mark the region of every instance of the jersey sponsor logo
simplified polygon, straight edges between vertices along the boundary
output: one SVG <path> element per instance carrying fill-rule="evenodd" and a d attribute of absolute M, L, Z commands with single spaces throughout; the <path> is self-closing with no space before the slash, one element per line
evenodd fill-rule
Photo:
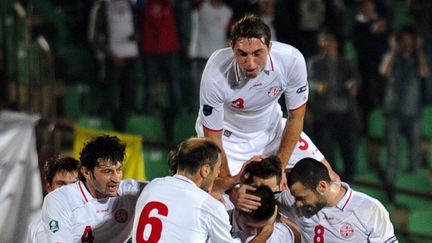
<path fill-rule="evenodd" d="M 128 212 L 124 209 L 120 209 L 116 211 L 114 215 L 114 219 L 118 222 L 121 223 L 125 223 L 127 221 L 128 217 Z"/>
<path fill-rule="evenodd" d="M 57 220 L 51 220 L 49 223 L 49 228 L 51 232 L 56 233 L 59 229 L 59 224 Z"/>
<path fill-rule="evenodd" d="M 307 89 L 307 85 L 305 85 L 297 89 L 296 93 L 300 94 L 301 93 L 306 91 Z"/>
<path fill-rule="evenodd" d="M 212 107 L 208 105 L 204 105 L 203 108 L 203 114 L 206 116 L 208 116 L 212 114 L 213 107 Z"/>
<path fill-rule="evenodd" d="M 268 96 L 273 97 L 275 97 L 279 95 L 279 94 L 282 90 L 282 88 L 280 87 L 273 86 L 275 87 L 271 87 L 268 91 L 267 90 Z"/>
<path fill-rule="evenodd" d="M 354 234 L 354 230 L 351 224 L 347 223 L 345 223 L 341 226 L 340 231 L 340 235 L 345 238 L 347 239 L 352 237 Z"/>
<path fill-rule="evenodd" d="M 244 103 L 245 103 L 243 99 L 244 98 L 239 98 L 231 102 L 231 106 L 234 108 L 239 109 L 243 109 L 244 107 Z"/>
<path fill-rule="evenodd" d="M 252 87 L 254 88 L 259 87 L 263 85 L 260 81 L 259 83 L 255 83 Z"/>
<path fill-rule="evenodd" d="M 228 130 L 224 130 L 224 131 L 223 135 L 227 137 L 230 137 L 232 133 L 232 132 Z"/>

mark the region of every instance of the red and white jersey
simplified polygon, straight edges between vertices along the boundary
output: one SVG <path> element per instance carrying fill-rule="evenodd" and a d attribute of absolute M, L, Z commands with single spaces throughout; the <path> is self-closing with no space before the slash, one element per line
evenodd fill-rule
<path fill-rule="evenodd" d="M 230 233 L 231 228 L 228 215 L 223 204 L 201 189 L 192 180 L 180 175 L 176 175 L 155 179 L 146 186 L 138 200 L 136 207 L 136 214 L 133 226 L 132 236 L 133 242 L 147 242 L 170 243 L 174 242 L 179 243 L 197 243 L 210 241 L 215 243 L 234 242 L 240 242 L 240 240 L 232 237 Z"/>
<path fill-rule="evenodd" d="M 60 188 L 48 194 L 44 201 L 42 209 L 42 219 L 45 233 L 49 243 L 82 242 L 125 242 L 130 238 L 135 210 L 136 202 L 140 193 L 147 182 L 140 182 L 130 179 L 121 181 L 118 191 L 119 196 L 100 199 L 93 198 L 81 181 Z"/>
<path fill-rule="evenodd" d="M 200 108 L 196 125 L 197 136 L 203 136 L 203 126 L 210 130 L 217 131 L 223 131 L 223 146 L 226 153 L 231 174 L 237 174 L 243 163 L 254 155 L 263 154 L 269 155 L 277 153 L 285 124 L 282 118 L 282 111 L 278 101 L 283 93 L 288 110 L 296 110 L 307 103 L 309 90 L 307 78 L 307 70 L 304 58 L 297 49 L 289 45 L 273 41 L 271 50 L 263 71 L 256 78 L 250 79 L 246 78 L 242 69 L 236 61 L 231 48 L 221 49 L 213 53 L 208 62 L 202 76 L 200 91 Z M 318 161 L 323 160 L 322 154 Z"/>
<path fill-rule="evenodd" d="M 389 213 L 379 201 L 363 193 L 352 190 L 347 183 L 340 182 L 343 187 L 347 189 L 343 198 L 339 201 L 335 207 L 326 207 L 322 209 L 315 215 L 309 218 L 300 215 L 298 211 L 294 209 L 294 198 L 288 191 L 284 191 L 279 198 L 283 206 L 288 206 L 291 212 L 285 213 L 297 223 L 300 229 L 302 237 L 302 242 L 330 242 L 334 243 L 355 242 L 372 242 L 389 243 L 398 242 L 394 233 L 394 229 L 389 217 Z"/>

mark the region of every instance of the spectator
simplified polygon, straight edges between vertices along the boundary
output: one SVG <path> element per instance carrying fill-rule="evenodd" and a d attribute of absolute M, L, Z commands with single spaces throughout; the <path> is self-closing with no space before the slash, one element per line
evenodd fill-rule
<path fill-rule="evenodd" d="M 134 72 L 136 67 L 135 66 L 139 59 L 139 52 L 137 39 L 138 37 L 136 30 L 136 9 L 130 0 L 99 0 L 94 3 L 91 13 L 89 28 L 89 39 L 93 47 L 99 66 L 99 77 L 96 83 L 95 94 L 101 94 L 101 103 L 98 110 L 105 111 L 113 123 L 116 129 L 122 131 L 125 126 L 125 122 L 128 116 L 135 107 L 135 95 L 136 85 Z M 116 97 L 118 97 L 120 102 L 116 104 Z"/>
<path fill-rule="evenodd" d="M 168 85 L 170 100 L 169 108 L 170 114 L 175 114 L 180 107 L 181 95 L 181 90 L 179 78 L 180 69 L 179 62 L 179 54 L 180 46 L 174 12 L 171 0 L 147 0 L 140 10 L 141 30 L 142 36 L 141 49 L 143 57 L 144 70 L 146 75 L 144 86 L 145 101 L 144 102 L 144 113 L 151 113 L 155 111 L 156 105 L 156 94 L 155 83 L 162 80 L 164 78 Z"/>
<path fill-rule="evenodd" d="M 341 51 L 343 44 L 338 36 L 333 32 L 329 30 L 324 30 L 319 35 L 318 41 L 321 50 L 319 55 L 312 57 L 309 63 L 309 77 L 311 88 L 315 92 L 314 100 L 312 104 L 313 115 L 314 132 L 317 143 L 323 153 L 327 155 L 330 161 L 336 161 L 337 144 L 341 153 L 344 165 L 344 170 L 341 177 L 346 181 L 352 180 L 355 173 L 357 161 L 357 143 L 356 103 L 355 99 L 359 82 L 357 69 L 354 63 L 342 55 Z"/>
<path fill-rule="evenodd" d="M 189 56 L 191 59 L 191 74 L 193 85 L 193 99 L 194 109 L 198 108 L 199 104 L 199 87 L 202 73 L 208 59 L 215 50 L 223 48 L 227 46 L 227 35 L 229 26 L 232 16 L 232 10 L 220 0 L 203 0 L 196 6 L 192 12 L 191 35 L 192 36 L 189 48 Z"/>
<path fill-rule="evenodd" d="M 409 162 L 407 170 L 412 172 L 417 169 L 420 158 L 421 130 L 421 79 L 427 77 L 430 71 L 424 54 L 422 38 L 410 27 L 406 27 L 401 29 L 397 35 L 389 37 L 389 49 L 383 58 L 381 65 L 379 70 L 381 74 L 387 78 L 387 84 L 384 101 L 384 110 L 386 117 L 386 140 L 388 159 L 386 169 L 385 181 L 391 190 L 394 186 L 394 182 L 398 166 L 399 154 L 400 135 L 404 135 L 407 141 L 408 147 Z M 392 199 L 392 193 L 389 198 Z"/>

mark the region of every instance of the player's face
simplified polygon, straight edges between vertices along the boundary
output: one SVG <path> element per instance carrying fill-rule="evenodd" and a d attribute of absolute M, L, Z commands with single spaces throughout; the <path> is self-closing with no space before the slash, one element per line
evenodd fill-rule
<path fill-rule="evenodd" d="M 241 229 L 241 231 L 247 234 L 253 235 L 257 235 L 260 230 L 267 224 L 267 221 L 258 221 L 254 220 L 249 217 L 243 215 L 239 215 L 238 222 L 239 225 Z"/>
<path fill-rule="evenodd" d="M 93 197 L 98 198 L 114 197 L 117 196 L 117 191 L 121 181 L 123 173 L 123 167 L 122 163 L 118 162 L 114 163 L 108 160 L 99 160 L 98 165 L 94 167 L 94 171 L 89 173 L 85 175 L 86 179 L 86 185 Z"/>
<path fill-rule="evenodd" d="M 278 185 L 276 176 L 273 176 L 267 179 L 265 179 L 255 176 L 253 182 L 253 186 L 259 187 L 257 186 L 265 185 L 269 187 L 274 192 L 280 191 L 279 190 L 279 183 Z"/>
<path fill-rule="evenodd" d="M 218 161 L 212 169 L 211 171 L 206 178 L 204 178 L 201 184 L 200 188 L 208 192 L 210 192 L 214 183 L 215 178 L 218 177 L 220 170 L 221 162 L 220 155 Z"/>
<path fill-rule="evenodd" d="M 50 192 L 65 185 L 71 184 L 76 182 L 78 179 L 78 171 L 73 171 L 73 172 L 62 170 L 56 173 L 53 179 L 52 183 L 48 184 L 48 192 Z"/>
<path fill-rule="evenodd" d="M 264 68 L 271 48 L 271 42 L 268 47 L 265 43 L 264 38 L 259 39 L 257 38 L 244 38 L 237 40 L 232 48 L 237 62 L 243 70 L 247 78 L 253 78 L 257 77 Z"/>
<path fill-rule="evenodd" d="M 294 196 L 295 200 L 295 205 L 302 213 L 306 217 L 311 217 L 319 211 L 326 206 L 327 202 L 326 196 L 310 189 L 305 188 L 303 184 L 299 182 L 295 182 L 290 188 L 290 193 Z"/>

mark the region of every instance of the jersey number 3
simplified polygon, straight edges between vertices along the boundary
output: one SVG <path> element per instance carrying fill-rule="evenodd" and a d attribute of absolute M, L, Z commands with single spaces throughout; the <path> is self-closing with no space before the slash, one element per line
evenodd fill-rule
<path fill-rule="evenodd" d="M 159 215 L 168 216 L 168 207 L 164 204 L 160 202 L 154 201 L 150 201 L 152 202 L 147 203 L 143 209 L 140 215 L 139 222 L 137 227 L 137 231 L 136 235 L 137 243 L 151 243 L 149 242 L 155 243 L 159 241 L 161 237 L 162 229 L 162 222 L 159 218 L 155 217 L 150 217 L 150 212 L 155 209 L 157 210 Z M 148 239 L 144 239 L 144 231 L 147 224 L 151 225 L 151 231 Z"/>

